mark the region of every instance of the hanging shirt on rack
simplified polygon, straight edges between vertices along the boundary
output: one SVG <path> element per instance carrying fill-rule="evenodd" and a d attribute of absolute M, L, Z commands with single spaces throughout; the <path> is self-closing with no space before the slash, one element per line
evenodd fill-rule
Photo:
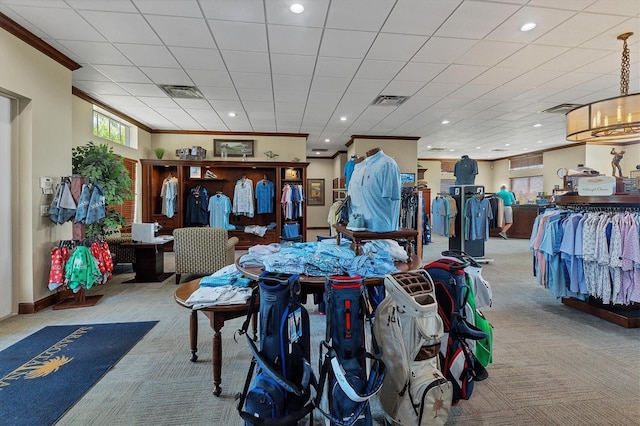
<path fill-rule="evenodd" d="M 275 186 L 273 182 L 267 179 L 263 179 L 256 184 L 255 193 L 256 200 L 257 206 L 257 214 L 273 213 L 274 204 Z"/>
<path fill-rule="evenodd" d="M 161 190 L 161 196 L 163 200 L 161 208 L 161 213 L 171 219 L 177 211 L 177 188 L 178 178 L 171 176 L 164 179 Z"/>
<path fill-rule="evenodd" d="M 253 184 L 252 180 L 246 177 L 243 177 L 236 182 L 234 192 L 232 211 L 234 215 L 243 215 L 249 217 L 254 217 L 253 190 Z"/>
<path fill-rule="evenodd" d="M 465 219 L 464 236 L 466 241 L 481 240 L 488 241 L 489 237 L 489 220 L 493 218 L 489 202 L 486 198 L 475 196 L 468 199 L 465 206 Z"/>
<path fill-rule="evenodd" d="M 210 227 L 231 230 L 235 229 L 235 226 L 229 224 L 229 215 L 231 212 L 231 201 L 228 196 L 221 193 L 217 193 L 209 198 L 208 211 L 209 209 L 209 223 Z"/>
<path fill-rule="evenodd" d="M 207 225 L 209 220 L 208 213 L 208 200 L 209 202 L 208 191 L 199 185 L 189 191 L 189 193 L 187 197 L 185 222 L 187 226 L 202 226 Z"/>

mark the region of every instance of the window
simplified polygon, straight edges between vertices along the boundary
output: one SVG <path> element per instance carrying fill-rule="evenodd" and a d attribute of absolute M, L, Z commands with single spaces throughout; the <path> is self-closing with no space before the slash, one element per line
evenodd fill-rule
<path fill-rule="evenodd" d="M 450 186 L 454 186 L 456 181 L 455 179 L 441 179 L 440 184 L 440 193 L 444 193 L 449 194 L 449 188 Z"/>
<path fill-rule="evenodd" d="M 99 137 L 122 145 L 131 146 L 130 129 L 129 125 L 94 109 L 93 114 L 93 134 Z"/>
<path fill-rule="evenodd" d="M 135 210 L 135 196 L 134 198 L 125 200 L 123 205 L 117 206 L 112 206 L 113 209 L 121 214 L 125 218 L 126 224 L 126 228 L 130 228 L 131 224 L 134 222 Z M 123 162 L 125 167 L 128 171 L 132 184 L 131 192 L 135 195 L 136 179 L 136 170 L 137 160 L 127 158 L 123 158 Z"/>
<path fill-rule="evenodd" d="M 511 191 L 515 193 L 516 200 L 521 203 L 528 203 L 531 199 L 532 203 L 537 197 L 538 193 L 543 191 L 543 178 L 542 174 L 537 176 L 522 177 L 510 178 Z"/>
<path fill-rule="evenodd" d="M 535 153 L 533 154 L 525 155 L 511 158 L 509 161 L 509 169 L 512 170 L 530 169 L 543 167 L 543 153 Z"/>
<path fill-rule="evenodd" d="M 441 172 L 444 172 L 453 173 L 455 169 L 455 165 L 457 162 L 457 160 L 441 160 Z"/>

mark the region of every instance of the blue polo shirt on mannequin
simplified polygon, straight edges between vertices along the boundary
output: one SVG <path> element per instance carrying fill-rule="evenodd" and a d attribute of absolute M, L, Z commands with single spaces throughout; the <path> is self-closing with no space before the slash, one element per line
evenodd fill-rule
<path fill-rule="evenodd" d="M 399 227 L 400 201 L 401 195 L 401 181 L 399 167 L 393 158 L 385 154 L 382 150 L 378 150 L 356 166 L 352 175 L 349 191 L 352 201 L 352 212 L 362 214 L 367 230 L 373 232 L 384 232 L 397 231 Z"/>

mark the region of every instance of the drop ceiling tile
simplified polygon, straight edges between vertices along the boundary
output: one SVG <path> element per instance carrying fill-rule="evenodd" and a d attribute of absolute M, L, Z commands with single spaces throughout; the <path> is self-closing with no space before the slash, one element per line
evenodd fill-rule
<path fill-rule="evenodd" d="M 412 59 L 412 61 L 419 62 L 431 62 L 448 64 L 455 61 L 478 42 L 478 40 L 457 38 L 431 37 L 420 49 Z"/>
<path fill-rule="evenodd" d="M 200 18 L 203 16 L 199 7 L 199 3 L 195 0 L 166 1 L 148 0 L 132 0 L 138 9 L 144 14 L 173 16 L 178 17 L 193 17 Z M 99 3 L 104 3 L 104 0 L 95 0 Z M 116 3 L 111 0 L 108 4 Z M 86 1 L 84 0 L 75 0 L 78 1 Z"/>
<path fill-rule="evenodd" d="M 326 24 L 327 28 L 372 31 L 379 31 L 382 27 L 389 13 L 394 6 L 393 2 L 374 2 L 367 0 L 352 0 L 347 2 L 332 2 L 329 11 Z M 352 19 L 356 15 L 358 19 Z"/>
<path fill-rule="evenodd" d="M 192 110 L 202 110 L 213 111 L 211 106 L 209 102 L 205 99 L 184 99 L 176 98 L 174 102 L 184 109 L 189 112 Z"/>
<path fill-rule="evenodd" d="M 413 96 L 416 97 L 422 97 L 420 96 L 429 97 L 442 98 L 447 96 L 463 85 L 460 83 L 447 83 L 437 82 L 431 81 Z"/>
<path fill-rule="evenodd" d="M 358 78 L 351 81 L 348 88 L 346 92 L 348 94 L 368 94 L 373 97 L 377 96 L 384 88 L 387 84 L 387 80 L 373 79 L 364 79 Z"/>
<path fill-rule="evenodd" d="M 122 65 L 131 65 L 131 62 L 111 44 L 106 42 L 89 42 L 83 41 L 61 40 L 60 44 L 80 58 L 84 61 L 95 64 Z"/>
<path fill-rule="evenodd" d="M 311 76 L 303 76 L 281 75 L 273 74 L 272 76 L 273 86 L 274 90 L 285 90 L 304 91 L 308 91 L 311 83 Z"/>
<path fill-rule="evenodd" d="M 394 80 L 389 83 L 383 90 L 381 94 L 385 95 L 400 96 L 412 96 L 426 84 L 424 82 L 412 81 L 400 81 Z"/>
<path fill-rule="evenodd" d="M 229 112 L 234 112 L 239 113 L 243 111 L 242 103 L 240 101 L 228 100 L 219 100 L 209 99 L 210 103 L 215 110 L 222 116 L 224 113 L 225 115 Z"/>
<path fill-rule="evenodd" d="M 262 52 L 268 52 L 266 28 L 264 24 L 241 22 L 237 22 L 216 20 L 209 20 L 208 22 L 219 50 L 232 50 Z"/>
<path fill-rule="evenodd" d="M 389 34 L 381 33 L 376 39 L 367 55 L 367 59 L 391 60 L 402 61 L 407 61 L 415 55 L 427 40 L 426 36 L 407 35 L 395 34 Z"/>
<path fill-rule="evenodd" d="M 95 11 L 79 11 L 80 14 L 98 31 L 112 43 L 135 43 L 151 45 L 158 45 L 163 43 L 161 41 L 141 15 L 126 13 Z"/>
<path fill-rule="evenodd" d="M 164 92 L 158 87 L 154 84 L 130 83 L 122 83 L 121 87 L 131 94 L 137 97 L 140 96 L 161 96 Z"/>
<path fill-rule="evenodd" d="M 525 6 L 507 19 L 487 36 L 486 40 L 522 43 L 529 43 L 533 42 L 549 31 L 554 29 L 558 25 L 575 15 L 576 11 L 553 9 L 549 8 Z M 532 22 L 536 24 L 536 28 L 528 32 L 518 30 L 522 25 Z"/>
<path fill-rule="evenodd" d="M 127 58 L 137 66 L 158 67 L 170 67 L 175 68 L 180 67 L 178 63 L 165 46 L 146 45 L 138 44 L 125 44 L 119 43 L 115 45 Z"/>
<path fill-rule="evenodd" d="M 409 62 L 394 78 L 395 81 L 406 81 L 423 82 L 423 84 L 430 81 L 447 67 L 445 64 L 437 64 L 421 62 Z"/>
<path fill-rule="evenodd" d="M 507 86 L 525 88 L 535 88 L 544 84 L 564 74 L 558 71 L 553 71 L 537 69 L 534 69 L 512 80 L 505 84 Z"/>
<path fill-rule="evenodd" d="M 277 74 L 298 75 L 306 75 L 310 76 L 313 75 L 316 60 L 315 56 L 303 55 L 273 54 L 270 55 L 271 59 L 271 68 L 272 72 Z"/>
<path fill-rule="evenodd" d="M 298 14 L 292 13 L 289 9 L 292 2 L 288 0 L 271 0 L 265 2 L 267 19 L 269 23 L 282 25 L 297 26 L 322 27 L 327 13 L 329 2 L 328 0 L 302 0 L 297 2 L 303 5 L 305 9 L 304 13 Z"/>
<path fill-rule="evenodd" d="M 130 66 L 110 65 L 95 65 L 94 68 L 115 82 L 144 83 L 151 83 L 150 79 L 139 70 L 138 68 Z"/>
<path fill-rule="evenodd" d="M 432 35 L 441 24 L 462 2 L 462 0 L 449 0 L 444 2 L 440 0 L 424 0 L 412 1 L 402 0 L 397 2 L 392 12 L 383 27 L 383 32 L 394 33 L 425 35 Z"/>
<path fill-rule="evenodd" d="M 490 66 L 494 66 L 524 47 L 526 46 L 521 43 L 512 43 L 492 41 L 481 40 L 454 61 L 458 64 L 473 65 Z"/>
<path fill-rule="evenodd" d="M 342 96 L 342 94 L 338 92 L 331 93 L 323 92 L 312 92 L 309 96 L 307 104 L 310 105 L 324 105 L 333 110 L 340 100 Z"/>
<path fill-rule="evenodd" d="M 574 47 L 578 46 L 589 47 L 588 42 L 584 41 L 591 39 L 594 33 L 594 28 L 601 29 L 602 32 L 623 22 L 625 19 L 624 17 L 608 15 L 587 13 L 582 13 L 575 15 L 537 39 L 536 43 L 540 44 L 570 47 Z"/>
<path fill-rule="evenodd" d="M 198 2 L 203 11 L 206 18 L 210 19 L 261 23 L 265 22 L 264 10 L 260 3 L 260 7 L 256 7 L 255 2 L 249 1 L 225 0 L 215 0 L 217 1 Z"/>
<path fill-rule="evenodd" d="M 84 20 L 76 11 L 66 8 L 53 8 L 44 6 L 30 7 L 16 6 L 11 6 L 11 10 L 21 16 L 28 16 L 27 20 L 30 24 L 39 28 L 39 33 L 44 34 L 55 39 L 68 40 L 91 41 L 106 41 L 104 36 L 91 25 Z"/>
<path fill-rule="evenodd" d="M 273 92 L 267 89 L 247 88 L 237 88 L 239 95 L 243 102 L 248 101 L 267 101 L 271 102 L 273 98 Z"/>
<path fill-rule="evenodd" d="M 358 68 L 362 62 L 360 59 L 346 58 L 339 58 L 319 57 L 317 61 L 316 67 L 314 75 L 316 76 L 333 77 L 339 77 L 352 78 L 358 69 Z"/>
<path fill-rule="evenodd" d="M 523 69 L 506 68 L 500 67 L 492 67 L 471 81 L 473 84 L 488 85 L 500 86 L 511 80 L 512 80 L 525 73 L 527 71 Z"/>
<path fill-rule="evenodd" d="M 375 32 L 354 31 L 326 29 L 323 34 L 320 49 L 320 56 L 351 58 L 363 58 L 369 50 L 376 36 Z"/>
<path fill-rule="evenodd" d="M 504 68 L 516 68 L 529 70 L 533 69 L 566 52 L 569 48 L 556 46 L 528 45 L 498 64 L 499 67 Z"/>
<path fill-rule="evenodd" d="M 47 0 L 41 0 L 42 4 L 60 3 L 64 4 L 65 3 L 74 8 L 81 10 L 109 11 L 114 12 L 123 12 L 136 13 L 137 11 L 133 4 L 128 0 L 121 0 L 105 2 L 104 0 L 66 0 L 62 1 L 54 0 L 53 1 Z M 41 1 L 26 0 L 30 3 L 38 3 Z M 25 4 L 25 0 L 16 0 Z"/>
<path fill-rule="evenodd" d="M 175 108 L 176 104 L 174 100 L 165 95 L 161 97 L 150 97 L 142 96 L 138 97 L 141 101 L 147 105 L 152 108 Z"/>
<path fill-rule="evenodd" d="M 382 79 L 391 80 L 405 65 L 407 61 L 391 61 L 379 60 L 365 59 L 359 69 L 356 75 L 356 79 L 370 79 L 375 80 Z"/>
<path fill-rule="evenodd" d="M 214 87 L 199 85 L 198 87 L 205 97 L 206 99 L 215 100 L 228 100 L 237 101 L 239 100 L 238 95 L 235 88 L 231 87 L 223 88 L 225 87 Z"/>
<path fill-rule="evenodd" d="M 141 71 L 147 75 L 155 84 L 191 85 L 193 85 L 193 82 L 182 68 L 168 68 L 146 67 L 140 67 Z"/>
<path fill-rule="evenodd" d="M 102 73 L 89 64 L 82 64 L 81 63 L 82 67 L 72 72 L 73 81 L 109 81 L 111 80 Z"/>
<path fill-rule="evenodd" d="M 486 71 L 488 67 L 464 65 L 458 65 L 452 64 L 431 81 L 443 83 L 467 83 L 475 78 L 482 73 Z"/>
<path fill-rule="evenodd" d="M 254 52 L 232 51 L 226 50 L 220 52 L 229 71 L 249 71 L 253 73 L 270 73 L 269 55 L 264 52 Z"/>
<path fill-rule="evenodd" d="M 224 71 L 202 70 L 197 70 L 187 69 L 186 72 L 195 84 L 197 86 L 225 87 L 229 88 L 233 87 L 233 83 L 228 73 Z"/>
<path fill-rule="evenodd" d="M 214 48 L 216 47 L 206 22 L 204 19 L 173 16 L 165 16 L 149 15 L 145 18 L 166 46 L 178 46 L 196 48 Z"/>
<path fill-rule="evenodd" d="M 121 86 L 123 85 L 119 85 L 113 82 L 109 81 L 100 82 L 94 81 L 89 82 L 85 80 L 84 82 L 80 82 L 83 90 L 89 94 L 104 95 L 123 95 L 127 96 L 131 94 Z"/>
<path fill-rule="evenodd" d="M 290 103 L 284 102 L 279 102 L 275 104 L 275 109 L 277 113 L 287 113 L 291 112 L 292 113 L 301 112 L 304 110 L 305 104 L 301 102 L 294 102 Z"/>
<path fill-rule="evenodd" d="M 225 70 L 226 68 L 219 51 L 215 49 L 206 49 L 182 47 L 169 47 L 169 49 L 183 68 L 186 69 L 214 70 Z"/>
<path fill-rule="evenodd" d="M 279 91 L 274 92 L 274 96 L 275 102 L 305 102 L 307 98 L 307 92 L 303 91 L 277 90 Z"/>
<path fill-rule="evenodd" d="M 317 52 L 320 42 L 322 34 L 322 30 L 318 28 L 310 28 L 275 25 L 268 25 L 269 44 L 271 53 L 280 54 L 299 54 L 303 55 L 312 52 Z"/>
<path fill-rule="evenodd" d="M 335 92 L 343 93 L 346 89 L 351 81 L 349 78 L 329 77 L 322 77 L 314 77 L 311 86 L 311 92 L 320 92 L 337 93 Z"/>
<path fill-rule="evenodd" d="M 108 95 L 100 95 L 97 99 L 107 104 L 117 108 L 140 107 L 146 107 L 141 101 L 136 98 L 132 96 Z"/>
<path fill-rule="evenodd" d="M 232 77 L 234 85 L 238 88 L 257 89 L 264 89 L 269 90 L 272 86 L 271 77 L 269 74 L 265 74 L 246 72 L 232 72 Z"/>
<path fill-rule="evenodd" d="M 506 19 L 518 10 L 518 6 L 507 4 L 493 4 L 491 3 L 464 1 L 442 25 L 434 34 L 439 37 L 453 37 L 477 39 L 482 39 L 499 25 Z"/>

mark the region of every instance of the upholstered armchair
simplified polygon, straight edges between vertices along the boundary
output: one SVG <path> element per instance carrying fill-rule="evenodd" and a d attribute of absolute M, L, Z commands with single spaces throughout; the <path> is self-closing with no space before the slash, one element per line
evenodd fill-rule
<path fill-rule="evenodd" d="M 178 228 L 173 231 L 174 241 L 173 246 L 175 254 L 175 266 L 176 284 L 180 283 L 181 274 L 188 274 L 205 276 L 214 273 L 225 266 L 235 263 L 235 247 L 239 240 L 236 236 L 229 238 L 226 229 L 203 227 L 188 227 L 186 228 Z"/>

